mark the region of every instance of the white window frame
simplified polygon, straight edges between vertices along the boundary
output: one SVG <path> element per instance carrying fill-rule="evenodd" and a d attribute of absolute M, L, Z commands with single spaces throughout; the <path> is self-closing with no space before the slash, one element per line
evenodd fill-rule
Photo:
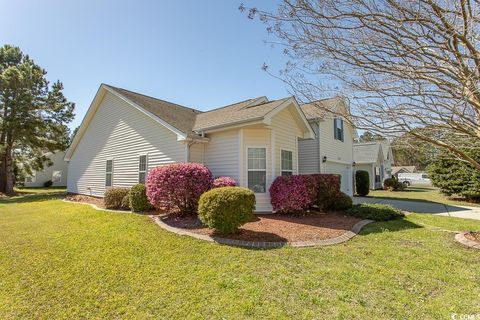
<path fill-rule="evenodd" d="M 52 183 L 61 183 L 62 179 L 63 172 L 61 171 L 63 170 L 56 170 L 52 171 Z M 57 172 L 61 173 L 60 174 L 60 179 L 57 181 L 54 180 L 54 174 Z"/>
<path fill-rule="evenodd" d="M 246 162 L 245 166 L 246 170 L 246 185 L 248 189 L 249 183 L 248 178 L 248 174 L 250 171 L 254 172 L 265 172 L 265 192 L 253 192 L 256 194 L 264 194 L 268 193 L 268 169 L 269 169 L 268 165 L 269 161 L 268 150 L 269 150 L 267 145 L 249 145 L 245 147 Z M 249 169 L 248 166 L 248 149 L 257 149 L 255 148 L 260 148 L 265 149 L 265 169 Z"/>
<path fill-rule="evenodd" d="M 142 183 L 145 184 L 147 180 L 148 168 L 148 153 L 143 153 L 145 154 L 139 154 L 138 157 L 138 183 Z M 140 158 L 143 156 L 145 156 L 145 171 L 141 171 L 140 168 Z M 140 175 L 142 172 L 145 173 L 145 181 L 143 182 L 140 181 Z"/>
<path fill-rule="evenodd" d="M 335 117 L 334 120 L 334 139 L 339 141 L 344 142 L 344 134 L 345 129 L 344 126 L 344 122 L 343 118 L 339 117 Z M 338 128 L 342 129 L 341 130 L 341 134 L 342 135 L 338 136 L 337 124 L 337 121 L 339 121 L 340 128 L 339 126 Z"/>
<path fill-rule="evenodd" d="M 289 172 L 292 176 L 294 173 L 294 161 L 293 154 L 294 154 L 293 150 L 289 149 L 281 148 L 280 151 L 280 157 L 279 155 L 280 163 L 280 175 L 283 176 L 283 172 Z M 282 155 L 282 151 L 290 152 L 292 157 L 292 165 L 291 170 L 283 169 L 282 164 L 283 166 Z"/>
<path fill-rule="evenodd" d="M 114 186 L 114 159 L 112 158 L 107 158 L 105 161 L 105 187 L 109 188 Z M 107 164 L 109 160 L 110 162 L 111 160 L 112 164 L 111 172 L 109 172 L 107 172 Z M 110 173 L 111 177 L 110 185 L 107 185 L 107 174 L 108 174 Z"/>

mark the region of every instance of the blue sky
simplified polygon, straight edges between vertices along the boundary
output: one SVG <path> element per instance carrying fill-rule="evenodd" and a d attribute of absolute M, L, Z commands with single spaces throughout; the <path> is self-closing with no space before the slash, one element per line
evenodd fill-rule
<path fill-rule="evenodd" d="M 67 98 L 76 103 L 76 118 L 70 127 L 79 125 L 101 82 L 121 87 L 169 101 L 205 110 L 254 97 L 265 95 L 272 99 L 288 96 L 287 86 L 260 69 L 264 61 L 274 70 L 280 69 L 286 61 L 279 47 L 273 48 L 263 40 L 271 40 L 262 23 L 248 19 L 238 9 L 241 2 L 248 6 L 258 6 L 265 9 L 266 2 L 216 0 L 194 1 L 130 1 L 94 0 L 72 1 L 46 0 L 40 1 L 0 0 L 0 42 L 18 46 L 48 72 L 47 78 L 52 82 L 58 79 L 63 82 Z M 271 1 L 267 5 L 275 9 L 275 2 Z"/>

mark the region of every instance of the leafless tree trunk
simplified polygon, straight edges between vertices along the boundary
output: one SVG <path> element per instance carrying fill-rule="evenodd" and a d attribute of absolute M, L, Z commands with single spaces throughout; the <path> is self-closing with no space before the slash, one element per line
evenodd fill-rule
<path fill-rule="evenodd" d="M 247 13 L 251 19 L 257 16 L 267 25 L 267 30 L 275 34 L 290 60 L 279 75 L 302 101 L 315 101 L 334 92 L 346 96 L 350 102 L 352 116 L 350 121 L 358 127 L 389 136 L 396 136 L 407 133 L 416 138 L 447 149 L 480 171 L 480 162 L 470 157 L 464 150 L 480 141 L 480 91 L 479 0 L 347 0 L 283 0 L 276 13 L 250 8 Z M 241 5 L 240 10 L 247 10 Z"/>

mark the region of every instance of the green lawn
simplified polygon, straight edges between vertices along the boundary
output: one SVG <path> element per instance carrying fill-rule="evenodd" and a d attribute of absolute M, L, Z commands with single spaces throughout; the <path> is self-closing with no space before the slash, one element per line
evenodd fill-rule
<path fill-rule="evenodd" d="M 430 187 L 409 187 L 402 191 L 373 190 L 372 189 L 367 197 L 374 197 L 394 199 L 398 199 L 420 201 L 425 201 L 434 202 L 452 205 L 479 206 L 479 204 L 463 201 L 454 200 L 450 199 L 446 196 L 440 193 L 439 189 Z"/>
<path fill-rule="evenodd" d="M 451 313 L 471 314 L 480 312 L 480 253 L 455 243 L 452 233 L 431 229 L 436 226 L 448 230 L 480 229 L 480 222 L 427 215 L 412 215 L 404 220 L 368 225 L 361 235 L 342 245 L 318 248 L 285 248 L 263 251 L 223 246 L 172 234 L 159 228 L 147 216 L 97 211 L 86 205 L 65 203 L 58 199 L 58 194 L 49 194 L 0 199 L 0 319 L 115 319 L 182 318 L 213 319 L 272 318 L 297 319 L 373 318 L 449 319 Z"/>
<path fill-rule="evenodd" d="M 19 194 L 40 194 L 49 193 L 66 192 L 66 187 L 29 187 L 31 188 L 25 187 L 15 187 L 15 192 Z"/>

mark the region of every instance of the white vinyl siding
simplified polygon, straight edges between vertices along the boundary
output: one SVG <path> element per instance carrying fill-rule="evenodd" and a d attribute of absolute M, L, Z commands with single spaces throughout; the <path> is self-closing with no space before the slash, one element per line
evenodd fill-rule
<path fill-rule="evenodd" d="M 206 145 L 205 143 L 204 163 L 211 171 L 215 177 L 226 176 L 232 177 L 237 181 L 239 181 L 239 161 L 238 157 L 239 151 L 238 134 L 238 130 L 230 130 L 209 134 L 207 136 L 210 140 Z"/>
<path fill-rule="evenodd" d="M 105 160 L 114 158 L 114 172 L 113 187 L 131 187 L 138 182 L 139 154 L 148 154 L 148 169 L 167 164 L 185 162 L 185 144 L 177 140 L 177 135 L 170 130 L 136 109 L 121 99 L 110 93 L 106 93 L 97 111 L 76 148 L 70 161 L 69 168 L 68 192 L 92 195 L 103 197 L 105 190 Z"/>
<path fill-rule="evenodd" d="M 299 174 L 312 174 L 320 172 L 320 163 L 319 154 L 320 150 L 319 135 L 319 129 L 318 122 L 310 122 L 311 126 L 315 133 L 316 137 L 315 139 L 298 139 L 298 160 Z"/>

